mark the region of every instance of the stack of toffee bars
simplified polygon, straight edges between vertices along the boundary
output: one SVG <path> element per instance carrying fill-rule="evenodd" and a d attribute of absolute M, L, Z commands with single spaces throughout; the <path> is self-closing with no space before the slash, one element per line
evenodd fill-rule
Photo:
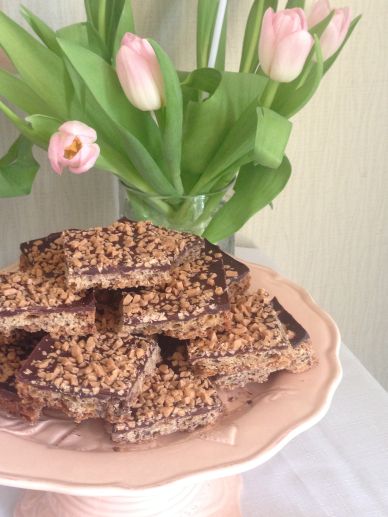
<path fill-rule="evenodd" d="M 68 230 L 22 244 L 20 265 L 17 271 L 0 273 L 0 409 L 35 422 L 46 407 L 60 410 L 77 422 L 92 418 L 104 419 L 114 442 L 138 442 L 178 431 L 191 431 L 200 426 L 212 424 L 223 412 L 219 391 L 242 387 L 251 382 L 264 382 L 273 371 L 284 370 L 300 372 L 311 367 L 315 360 L 309 337 L 305 331 L 283 307 L 264 290 L 249 292 L 249 271 L 246 266 L 199 237 L 157 227 L 148 222 L 137 222 L 121 219 L 108 227 L 85 230 Z"/>

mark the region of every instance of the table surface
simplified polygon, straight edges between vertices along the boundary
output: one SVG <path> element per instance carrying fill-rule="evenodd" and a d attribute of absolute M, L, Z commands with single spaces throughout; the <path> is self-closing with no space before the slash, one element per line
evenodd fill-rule
<path fill-rule="evenodd" d="M 244 485 L 241 504 L 243 517 L 354 517 L 386 517 L 388 513 L 388 394 L 355 357 L 344 344 L 340 353 L 344 376 L 327 416 L 316 426 L 300 435 L 292 441 L 280 452 L 264 465 L 243 474 Z M 0 486 L 0 517 L 11 517 L 14 506 L 23 490 Z M 257 250 L 239 247 L 235 253 L 246 260 L 274 267 L 274 263 Z"/>

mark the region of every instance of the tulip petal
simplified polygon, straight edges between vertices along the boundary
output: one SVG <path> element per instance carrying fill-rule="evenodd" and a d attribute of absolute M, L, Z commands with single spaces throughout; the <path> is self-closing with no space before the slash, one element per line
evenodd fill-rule
<path fill-rule="evenodd" d="M 58 131 L 51 136 L 48 147 L 48 157 L 51 166 L 54 172 L 61 175 L 63 171 L 63 166 L 61 162 L 63 155 L 64 147 L 63 140 L 63 136 Z"/>
<path fill-rule="evenodd" d="M 304 10 L 300 8 L 295 8 L 290 10 L 294 12 L 294 13 L 299 19 L 299 25 L 298 30 L 302 30 L 307 31 L 308 29 L 308 25 L 306 15 Z"/>
<path fill-rule="evenodd" d="M 274 15 L 273 25 L 276 38 L 276 42 L 280 42 L 283 38 L 295 32 L 302 30 L 307 30 L 307 23 L 304 11 L 299 8 L 294 8 L 292 9 L 287 9 L 280 11 Z"/>
<path fill-rule="evenodd" d="M 272 8 L 268 8 L 265 13 L 263 18 L 261 31 L 259 43 L 259 59 L 260 65 L 265 74 L 269 75 L 270 70 L 274 52 L 275 42 L 275 34 L 273 24 L 275 14 Z"/>
<path fill-rule="evenodd" d="M 78 136 L 83 143 L 92 143 L 96 141 L 97 137 L 96 131 L 94 129 L 79 121 L 67 121 L 59 127 L 59 131 L 73 136 Z"/>
<path fill-rule="evenodd" d="M 351 12 L 349 8 L 344 8 L 342 9 L 337 9 L 332 19 L 320 38 L 321 47 L 324 60 L 329 59 L 338 49 L 342 44 L 348 32 L 351 20 Z"/>
<path fill-rule="evenodd" d="M 100 152 L 100 147 L 96 143 L 86 145 L 70 160 L 68 160 L 68 168 L 72 173 L 79 174 L 86 172 L 92 168 L 96 162 L 99 156 Z"/>
<path fill-rule="evenodd" d="M 270 72 L 270 76 L 273 80 L 281 82 L 290 82 L 296 78 L 302 71 L 308 55 L 313 45 L 313 38 L 307 31 L 300 31 L 289 35 L 280 42 L 276 48 L 275 53 Z"/>
<path fill-rule="evenodd" d="M 308 18 L 308 25 L 310 28 L 315 26 L 323 20 L 330 14 L 331 10 L 329 0 L 317 0 L 313 6 Z"/>

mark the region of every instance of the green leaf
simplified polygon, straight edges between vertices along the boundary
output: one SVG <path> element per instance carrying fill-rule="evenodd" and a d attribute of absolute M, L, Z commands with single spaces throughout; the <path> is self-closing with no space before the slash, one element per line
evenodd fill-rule
<path fill-rule="evenodd" d="M 21 6 L 21 13 L 24 18 L 33 30 L 45 45 L 51 50 L 60 56 L 61 51 L 59 46 L 56 40 L 56 34 L 45 22 L 35 15 L 24 6 Z"/>
<path fill-rule="evenodd" d="M 0 198 L 28 195 L 31 191 L 32 185 L 40 165 L 34 158 L 32 152 L 32 144 L 24 136 L 19 136 L 7 153 L 0 161 Z"/>
<path fill-rule="evenodd" d="M 287 4 L 286 5 L 286 9 L 297 8 L 299 8 L 304 9 L 305 5 L 305 0 L 288 0 Z"/>
<path fill-rule="evenodd" d="M 106 36 L 106 44 L 111 58 L 116 40 L 116 35 L 118 26 L 123 12 L 124 4 L 125 4 L 124 0 L 108 0 L 109 7 L 106 13 L 106 26 L 105 30 Z"/>
<path fill-rule="evenodd" d="M 163 147 L 163 152 L 167 168 L 165 172 L 178 192 L 182 195 L 183 189 L 180 173 L 182 135 L 183 111 L 182 94 L 179 79 L 174 66 L 168 56 L 158 44 L 154 41 L 150 40 L 151 45 L 155 51 L 163 76 L 166 104 L 162 111 L 162 123 L 160 127 L 162 133 Z"/>
<path fill-rule="evenodd" d="M 0 12 L 0 44 L 9 56 L 24 82 L 38 95 L 44 94 L 45 101 L 52 111 L 53 115 L 66 118 L 68 111 L 68 99 L 69 95 L 68 84 L 65 67 L 61 59 L 53 52 L 38 42 L 36 39 L 14 22 L 2 12 Z"/>
<path fill-rule="evenodd" d="M 70 25 L 59 29 L 56 33 L 57 38 L 62 39 L 69 40 L 89 50 L 102 57 L 109 62 L 110 60 L 110 55 L 107 48 L 95 28 L 88 22 L 83 22 Z"/>
<path fill-rule="evenodd" d="M 57 132 L 59 127 L 63 123 L 59 120 L 49 116 L 39 115 L 35 114 L 28 117 L 26 117 L 26 121 L 31 125 L 33 131 L 38 138 L 47 145 L 52 135 Z"/>
<path fill-rule="evenodd" d="M 194 89 L 198 91 L 206 92 L 212 95 L 220 84 L 222 78 L 222 74 L 218 70 L 211 68 L 201 68 L 203 69 L 198 69 L 186 75 L 184 80 L 181 84 L 182 87 L 189 87 Z"/>
<path fill-rule="evenodd" d="M 200 101 L 205 91 L 210 97 L 215 91 L 219 85 L 223 75 L 217 70 L 213 68 L 204 68 L 202 69 L 197 69 L 190 73 L 186 73 L 178 72 L 178 77 L 180 78 L 184 105 L 184 109 L 189 101 Z"/>
<path fill-rule="evenodd" d="M 87 14 L 87 18 L 90 24 L 100 36 L 102 41 L 106 46 L 109 62 L 114 64 L 116 54 L 119 48 L 121 40 L 125 32 L 135 32 L 134 20 L 132 11 L 131 0 L 85 0 L 85 6 Z"/>
<path fill-rule="evenodd" d="M 323 61 L 322 54 L 318 37 L 316 35 L 314 49 L 315 61 L 312 54 L 307 61 L 301 76 L 294 81 L 289 83 L 284 83 L 280 85 L 278 92 L 272 105 L 272 109 L 288 119 L 303 108 L 311 98 L 317 89 L 323 76 Z"/>
<path fill-rule="evenodd" d="M 50 112 L 50 110 L 44 101 L 26 84 L 15 76 L 0 68 L 0 95 L 6 98 L 11 103 L 26 113 L 41 113 L 46 114 Z"/>
<path fill-rule="evenodd" d="M 182 171 L 187 188 L 190 189 L 203 173 L 212 159 L 219 150 L 231 128 L 251 103 L 259 98 L 268 82 L 267 78 L 258 75 L 224 72 L 218 87 L 210 98 L 200 102 L 189 102 L 185 112 L 183 138 Z"/>
<path fill-rule="evenodd" d="M 361 18 L 361 15 L 358 15 L 351 23 L 348 32 L 343 43 L 337 51 L 330 58 L 325 61 L 324 66 L 324 70 L 323 72 L 325 75 L 334 63 L 350 37 L 355 28 L 359 22 Z"/>
<path fill-rule="evenodd" d="M 98 29 L 98 21 L 99 15 L 98 17 L 99 9 L 99 0 L 84 0 L 85 9 L 87 17 L 88 22 L 92 25 L 97 29 Z"/>
<path fill-rule="evenodd" d="M 271 7 L 276 11 L 278 2 L 277 0 L 255 0 L 252 5 L 248 18 L 244 36 L 242 53 L 240 65 L 240 72 L 250 72 L 254 73 L 258 65 L 258 45 L 260 37 L 263 16 L 266 10 Z"/>
<path fill-rule="evenodd" d="M 191 192 L 191 194 L 197 194 L 210 191 L 219 180 L 220 176 L 232 170 L 237 171 L 242 165 L 251 161 L 253 157 L 258 120 L 257 113 L 257 104 L 254 100 L 236 122 L 232 125 L 212 159 L 208 163 L 203 173 Z"/>
<path fill-rule="evenodd" d="M 291 166 L 286 156 L 278 169 L 271 169 L 258 165 L 248 164 L 241 168 L 234 189 L 234 195 L 221 208 L 214 217 L 208 226 L 203 236 L 212 242 L 217 242 L 231 235 L 240 229 L 250 217 L 269 204 L 283 189 L 289 180 L 291 173 Z"/>
<path fill-rule="evenodd" d="M 208 66 L 209 58 L 213 35 L 215 23 L 217 15 L 219 0 L 198 0 L 197 15 L 197 68 L 204 68 Z M 221 36 L 220 44 L 217 55 L 216 64 L 216 68 L 220 70 L 225 59 L 226 27 L 227 16 L 225 16 Z"/>
<path fill-rule="evenodd" d="M 66 26 L 61 28 L 57 30 L 56 35 L 58 39 L 62 39 L 69 40 L 82 46 L 88 48 L 89 44 L 87 28 L 88 22 L 80 22 L 82 23 L 77 23 Z M 60 48 L 59 44 L 57 41 L 59 48 Z"/>
<path fill-rule="evenodd" d="M 130 0 L 125 0 L 121 15 L 116 28 L 115 37 L 113 48 L 112 57 L 112 63 L 114 63 L 116 55 L 120 47 L 121 41 L 125 33 L 128 32 L 135 33 L 135 27 L 132 9 L 131 2 Z"/>
<path fill-rule="evenodd" d="M 277 169 L 283 161 L 285 149 L 290 135 L 292 125 L 288 120 L 267 108 L 257 107 L 255 100 L 231 128 L 217 152 L 206 168 L 203 174 L 191 193 L 207 192 L 214 189 L 225 174 L 229 179 L 229 174 L 235 172 L 243 165 L 252 161 L 265 167 Z"/>
<path fill-rule="evenodd" d="M 255 163 L 265 167 L 277 169 L 281 164 L 284 158 L 285 149 L 288 142 L 292 127 L 292 123 L 271 109 L 261 107 L 257 109 L 258 119 L 257 129 L 255 141 L 254 159 Z"/>

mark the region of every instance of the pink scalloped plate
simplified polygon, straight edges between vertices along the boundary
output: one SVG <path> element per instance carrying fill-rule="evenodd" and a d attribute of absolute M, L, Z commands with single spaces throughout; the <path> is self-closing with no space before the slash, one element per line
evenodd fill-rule
<path fill-rule="evenodd" d="M 273 375 L 267 383 L 260 385 L 256 384 L 222 395 L 226 405 L 226 413 L 214 427 L 191 433 L 175 434 L 144 445 L 133 445 L 121 451 L 115 451 L 101 422 L 91 421 L 78 425 L 59 415 L 47 415 L 35 425 L 31 426 L 15 418 L 0 414 L 0 484 L 35 489 L 90 496 L 107 496 L 124 495 L 178 481 L 186 480 L 192 482 L 232 475 L 252 468 L 266 461 L 279 451 L 293 438 L 315 424 L 326 414 L 342 374 L 338 356 L 340 343 L 339 331 L 330 316 L 319 307 L 305 290 L 270 269 L 250 263 L 253 288 L 264 287 L 281 302 L 308 331 L 319 360 L 319 365 L 301 375 L 282 372 Z"/>

